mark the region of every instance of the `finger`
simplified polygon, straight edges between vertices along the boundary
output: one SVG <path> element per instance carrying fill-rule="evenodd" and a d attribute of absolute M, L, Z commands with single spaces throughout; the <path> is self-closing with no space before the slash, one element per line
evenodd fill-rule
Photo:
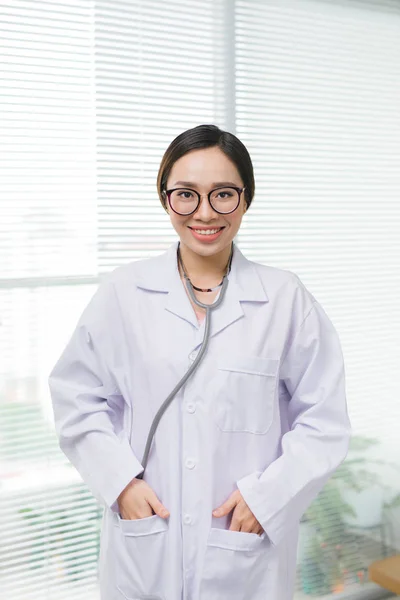
<path fill-rule="evenodd" d="M 140 519 L 152 516 L 153 513 L 152 508 L 147 499 L 145 494 L 141 495 L 132 496 L 124 501 L 124 508 L 127 519 L 134 520 Z"/>
<path fill-rule="evenodd" d="M 120 511 L 120 515 L 122 519 L 127 520 L 136 520 L 141 519 L 152 516 L 152 511 L 150 505 L 146 502 L 141 506 L 136 506 L 128 505 L 127 509 L 122 508 Z"/>
<path fill-rule="evenodd" d="M 251 533 L 254 533 L 260 536 L 264 531 L 262 527 L 256 526 L 251 529 Z"/>
<path fill-rule="evenodd" d="M 254 528 L 249 527 L 247 528 L 244 526 L 243 525 L 241 531 L 243 532 L 257 534 L 258 532 L 257 528 L 252 527 Z"/>
<path fill-rule="evenodd" d="M 241 526 L 240 531 L 246 533 L 256 533 L 256 528 L 255 528 L 250 525 L 245 524 L 247 523 L 241 522 Z"/>
<path fill-rule="evenodd" d="M 230 526 L 229 529 L 231 531 L 242 531 L 241 527 L 241 523 L 239 519 L 235 515 L 235 513 L 233 513 Z"/>
<path fill-rule="evenodd" d="M 213 516 L 218 517 L 225 516 L 234 509 L 237 504 L 239 500 L 235 491 L 228 499 L 227 501 L 218 508 L 213 511 Z"/>
<path fill-rule="evenodd" d="M 154 492 L 151 490 L 148 494 L 146 498 L 146 499 L 148 503 L 154 511 L 154 513 L 163 518 L 167 518 L 171 515 L 170 514 L 169 512 L 159 500 Z"/>
<path fill-rule="evenodd" d="M 249 519 L 243 519 L 243 518 L 240 514 L 240 512 L 237 512 L 237 518 L 241 524 L 240 530 L 241 532 L 258 534 L 262 532 L 263 532 L 263 530 L 258 521 L 253 518 Z"/>

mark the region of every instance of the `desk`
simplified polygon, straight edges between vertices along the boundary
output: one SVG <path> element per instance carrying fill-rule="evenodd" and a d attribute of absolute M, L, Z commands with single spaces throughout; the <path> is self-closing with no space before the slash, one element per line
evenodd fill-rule
<path fill-rule="evenodd" d="M 384 588 L 400 596 L 400 555 L 395 555 L 372 563 L 369 568 L 369 576 L 370 580 Z"/>

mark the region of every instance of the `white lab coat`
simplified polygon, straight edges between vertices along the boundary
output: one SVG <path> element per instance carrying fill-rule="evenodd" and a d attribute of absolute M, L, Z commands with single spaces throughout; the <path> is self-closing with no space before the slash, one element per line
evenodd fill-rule
<path fill-rule="evenodd" d="M 347 453 L 350 429 L 346 405 L 343 357 L 337 333 L 320 304 L 293 272 L 251 262 L 235 247 L 228 288 L 222 305 L 212 312 L 211 336 L 206 356 L 164 414 L 157 430 L 144 477 L 171 514 L 167 521 L 156 515 L 141 520 L 123 520 L 119 514 L 116 499 L 128 483 L 143 470 L 140 462 L 154 414 L 194 360 L 203 340 L 204 320 L 200 327 L 178 272 L 175 243 L 162 255 L 122 266 L 106 277 L 83 313 L 69 343 L 49 377 L 59 445 L 104 508 L 99 566 L 101 600 L 290 600 L 293 595 L 299 519 Z M 265 531 L 262 535 L 230 531 L 228 517 L 214 518 L 211 513 L 238 488 Z"/>

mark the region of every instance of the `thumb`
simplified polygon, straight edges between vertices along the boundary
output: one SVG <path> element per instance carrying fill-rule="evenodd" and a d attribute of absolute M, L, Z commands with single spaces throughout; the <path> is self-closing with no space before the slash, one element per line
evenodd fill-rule
<path fill-rule="evenodd" d="M 236 506 L 237 502 L 233 494 L 229 499 L 218 508 L 213 511 L 213 515 L 216 517 L 220 517 L 225 516 L 231 512 L 234 508 Z"/>
<path fill-rule="evenodd" d="M 154 492 L 152 492 L 147 498 L 147 500 L 149 504 L 157 515 L 165 519 L 169 517 L 170 513 L 169 512 L 159 500 Z"/>

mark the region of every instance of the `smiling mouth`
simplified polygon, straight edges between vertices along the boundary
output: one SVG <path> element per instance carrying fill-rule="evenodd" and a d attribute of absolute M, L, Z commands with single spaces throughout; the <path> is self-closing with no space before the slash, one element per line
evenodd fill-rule
<path fill-rule="evenodd" d="M 201 235 L 213 235 L 224 229 L 224 227 L 212 228 L 202 228 L 198 229 L 194 227 L 188 227 L 197 233 Z"/>

